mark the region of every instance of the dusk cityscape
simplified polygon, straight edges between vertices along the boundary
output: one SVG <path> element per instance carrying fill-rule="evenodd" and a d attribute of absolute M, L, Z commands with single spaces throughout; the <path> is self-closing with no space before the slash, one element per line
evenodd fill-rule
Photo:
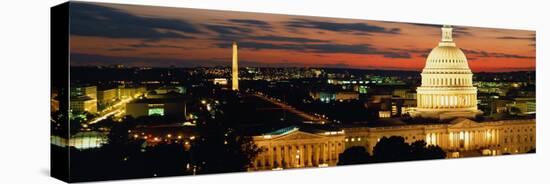
<path fill-rule="evenodd" d="M 83 181 L 187 175 L 322 167 L 404 161 L 536 153 L 536 100 L 535 31 L 359 20 L 178 8 L 71 2 L 69 94 L 52 85 L 51 105 L 52 157 L 68 150 L 71 181 Z M 68 113 L 61 108 L 68 99 Z"/>

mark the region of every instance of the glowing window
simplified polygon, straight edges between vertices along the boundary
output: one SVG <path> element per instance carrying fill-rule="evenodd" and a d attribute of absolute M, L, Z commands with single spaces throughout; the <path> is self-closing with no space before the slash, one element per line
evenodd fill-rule
<path fill-rule="evenodd" d="M 149 116 L 153 115 L 157 115 L 164 116 L 164 109 L 162 108 L 152 108 L 148 110 L 148 114 Z"/>

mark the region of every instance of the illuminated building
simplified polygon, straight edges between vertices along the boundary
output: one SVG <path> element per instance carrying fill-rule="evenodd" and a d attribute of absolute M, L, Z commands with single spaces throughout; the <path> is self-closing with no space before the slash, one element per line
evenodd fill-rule
<path fill-rule="evenodd" d="M 145 98 L 143 99 L 139 99 L 135 101 L 126 104 L 126 114 L 135 118 L 139 117 L 150 116 L 170 116 L 182 118 L 185 118 L 185 100 L 182 98 Z"/>
<path fill-rule="evenodd" d="M 227 79 L 225 78 L 217 78 L 213 79 L 213 84 L 216 85 L 226 86 L 228 83 Z"/>
<path fill-rule="evenodd" d="M 147 91 L 145 87 L 144 86 L 134 87 L 126 86 L 122 85 L 118 87 L 118 99 L 133 98 L 137 97 L 143 94 Z"/>
<path fill-rule="evenodd" d="M 473 117 L 478 113 L 477 104 L 477 88 L 473 87 L 472 78 L 473 75 L 468 65 L 467 59 L 463 52 L 456 45 L 453 41 L 452 34 L 452 28 L 449 26 L 442 26 L 442 38 L 438 46 L 431 51 L 427 58 L 426 64 L 421 74 L 422 82 L 421 86 L 417 88 L 417 107 L 418 115 L 425 117 L 430 117 L 443 119 L 457 117 Z"/>
<path fill-rule="evenodd" d="M 357 92 L 353 91 L 339 91 L 335 92 L 325 91 L 314 91 L 310 92 L 310 97 L 315 100 L 319 100 L 327 103 L 335 101 L 343 101 L 356 100 L 359 98 L 359 94 Z"/>
<path fill-rule="evenodd" d="M 154 89 L 154 92 L 157 94 L 163 94 L 174 93 L 185 94 L 186 92 L 186 88 L 182 86 L 164 86 L 162 87 L 161 87 Z"/>
<path fill-rule="evenodd" d="M 369 127 L 365 126 L 354 126 L 336 130 L 327 130 L 323 131 L 300 128 L 293 126 L 281 129 L 261 135 L 253 136 L 253 140 L 258 147 L 263 150 L 254 160 L 248 170 L 266 170 L 311 167 L 334 166 L 338 162 L 339 154 L 349 147 L 358 146 L 365 147 L 371 155 L 375 146 L 382 137 L 400 136 L 404 138 L 406 143 L 412 143 L 423 139 L 428 145 L 437 145 L 447 152 L 447 158 L 525 153 L 536 148 L 536 127 L 534 119 L 478 122 L 463 118 L 458 118 L 448 123 L 412 125 L 390 125 Z"/>
<path fill-rule="evenodd" d="M 238 58 L 238 47 L 236 42 L 233 42 L 232 47 L 233 51 L 232 60 L 232 90 L 237 91 L 239 90 L 239 81 Z"/>
<path fill-rule="evenodd" d="M 74 97 L 70 97 L 70 109 L 72 113 L 79 113 L 86 112 L 93 113 L 97 113 L 97 100 L 88 96 L 72 96 Z"/>
<path fill-rule="evenodd" d="M 390 112 L 392 111 L 382 110 L 380 111 L 379 112 L 379 118 L 390 118 L 392 113 Z"/>
<path fill-rule="evenodd" d="M 118 94 L 118 90 L 115 88 L 109 88 L 111 89 L 107 89 L 99 90 L 97 92 L 98 104 L 98 108 L 101 109 L 103 109 L 114 103 L 117 99 Z"/>
<path fill-rule="evenodd" d="M 71 86 L 70 89 L 70 96 L 74 96 L 72 97 L 79 96 L 87 96 L 95 100 L 97 100 L 97 87 L 95 86 Z"/>
<path fill-rule="evenodd" d="M 96 113 L 98 109 L 97 106 L 97 87 L 95 86 L 87 86 L 83 85 L 81 86 L 71 86 L 70 89 L 70 110 L 74 113 L 81 113 L 83 112 Z"/>
<path fill-rule="evenodd" d="M 522 115 L 533 114 L 535 114 L 536 110 L 536 99 L 534 98 L 514 98 L 511 104 L 506 104 L 507 108 L 510 113 Z"/>
<path fill-rule="evenodd" d="M 338 160 L 339 154 L 343 152 L 345 147 L 344 142 L 344 132 L 340 130 L 322 130 L 302 128 L 295 126 L 291 126 L 258 136 L 253 137 L 255 143 L 259 148 L 263 150 L 255 159 L 248 170 L 260 170 L 283 169 L 291 168 L 314 167 L 335 166 Z"/>
<path fill-rule="evenodd" d="M 67 139 L 59 136 L 51 136 L 51 144 L 56 145 L 62 147 L 67 147 L 67 146 L 82 150 L 83 149 L 100 148 L 100 147 L 108 142 L 108 133 L 104 132 L 88 131 L 90 132 L 79 132 L 75 135 L 71 135 L 71 137 L 68 142 Z"/>
<path fill-rule="evenodd" d="M 382 137 L 399 136 L 403 137 L 408 144 L 419 140 L 423 140 L 429 145 L 437 145 L 447 152 L 449 157 L 479 156 L 484 155 L 494 155 L 524 153 L 536 148 L 536 128 L 535 119 L 517 120 L 510 120 L 478 122 L 463 118 L 458 118 L 448 123 L 424 125 L 399 125 L 372 127 L 356 127 L 344 128 L 346 139 L 346 148 L 354 146 L 363 146 L 372 154 L 375 145 Z"/>

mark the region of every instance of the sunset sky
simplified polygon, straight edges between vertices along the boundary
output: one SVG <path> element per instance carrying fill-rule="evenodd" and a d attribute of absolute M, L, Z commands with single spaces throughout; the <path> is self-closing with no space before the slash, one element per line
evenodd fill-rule
<path fill-rule="evenodd" d="M 231 64 L 231 41 L 237 41 L 239 46 L 239 66 L 291 67 L 327 67 L 369 69 L 421 70 L 424 66 L 426 57 L 430 50 L 436 46 L 440 39 L 441 25 L 434 25 L 347 19 L 235 12 L 176 8 L 71 2 L 70 31 L 71 65 L 76 66 L 89 66 L 122 64 L 128 66 L 173 66 L 183 67 L 206 66 L 227 66 Z M 535 69 L 535 31 L 454 26 L 454 41 L 466 54 L 471 69 L 476 72 L 485 71 L 493 72 Z"/>

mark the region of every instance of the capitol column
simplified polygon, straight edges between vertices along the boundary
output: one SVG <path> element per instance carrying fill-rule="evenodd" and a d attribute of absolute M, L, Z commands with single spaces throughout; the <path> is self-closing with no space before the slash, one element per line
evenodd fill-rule
<path fill-rule="evenodd" d="M 436 108 L 436 96 L 433 94 L 429 95 L 431 96 L 431 104 L 432 102 L 431 107 L 432 108 Z"/>
<path fill-rule="evenodd" d="M 479 141 L 478 145 L 482 147 L 483 147 L 484 141 L 483 137 L 484 139 L 484 134 L 483 130 L 480 130 L 479 133 L 479 140 L 477 141 Z"/>
<path fill-rule="evenodd" d="M 454 132 L 450 132 L 450 139 L 449 141 L 450 149 L 454 149 L 455 145 L 455 141 L 454 143 L 455 140 L 455 136 L 454 138 L 455 134 Z"/>
<path fill-rule="evenodd" d="M 280 147 L 279 145 L 275 145 L 274 148 L 275 148 L 274 152 L 275 150 L 275 161 L 276 167 L 273 166 L 274 168 L 279 167 L 281 167 L 280 158 Z"/>
<path fill-rule="evenodd" d="M 313 151 L 312 150 L 313 145 L 312 144 L 308 144 L 307 147 L 307 166 L 310 167 L 313 165 L 312 162 L 312 155 Z"/>
<path fill-rule="evenodd" d="M 435 99 L 435 108 L 438 109 L 439 109 L 439 103 L 440 105 L 439 100 L 439 95 L 434 95 Z"/>
<path fill-rule="evenodd" d="M 294 150 L 294 146 L 295 145 L 291 144 L 290 143 L 288 153 L 288 157 L 289 167 L 292 168 L 294 167 L 294 159 L 295 155 Z"/>
<path fill-rule="evenodd" d="M 291 153 L 290 155 L 291 167 L 295 168 L 293 167 L 295 167 L 297 163 L 295 162 L 297 161 L 296 158 L 296 152 L 297 154 L 296 145 L 294 144 L 292 145 L 291 146 L 290 153 Z"/>
<path fill-rule="evenodd" d="M 418 99 L 419 97 L 418 101 L 420 102 L 419 106 L 420 104 L 420 107 L 424 107 L 424 103 L 425 105 L 424 100 L 424 95 L 418 95 Z"/>
<path fill-rule="evenodd" d="M 269 157 L 269 162 L 268 162 L 270 167 L 273 168 L 274 168 L 274 158 L 275 160 L 274 155 L 273 146 L 271 145 L 267 147 L 269 148 L 269 154 L 267 155 L 269 155 L 268 159 Z"/>
<path fill-rule="evenodd" d="M 490 143 L 490 131 L 488 128 L 485 132 L 486 134 L 485 138 L 486 136 L 485 146 L 488 147 L 489 147 Z"/>
<path fill-rule="evenodd" d="M 289 143 L 286 147 L 285 151 L 286 157 L 287 158 L 286 161 L 287 168 L 292 168 L 292 157 L 291 159 L 292 155 L 291 153 L 292 149 L 292 145 L 290 144 Z"/>
<path fill-rule="evenodd" d="M 458 102 L 457 103 L 460 109 L 461 107 L 462 109 L 463 104 L 462 106 L 462 97 L 463 99 L 462 95 L 459 95 L 457 98 Z"/>
<path fill-rule="evenodd" d="M 325 142 L 322 147 L 323 149 L 322 153 L 322 157 L 323 163 L 327 163 L 327 156 L 328 142 Z"/>
<path fill-rule="evenodd" d="M 465 96 L 463 95 L 461 95 L 461 107 L 465 107 L 466 106 L 465 101 Z"/>
<path fill-rule="evenodd" d="M 435 107 L 434 104 L 434 95 L 432 94 L 430 94 L 430 108 L 434 108 Z"/>
<path fill-rule="evenodd" d="M 315 149 L 315 164 L 319 165 L 319 161 L 322 159 L 318 158 L 321 156 L 321 145 L 319 144 L 315 144 L 316 148 Z"/>
<path fill-rule="evenodd" d="M 303 151 L 300 151 L 302 156 L 300 156 L 300 165 L 304 167 L 306 166 L 307 156 L 307 144 L 303 144 L 302 147 Z"/>
<path fill-rule="evenodd" d="M 477 130 L 473 130 L 473 147 L 475 148 L 478 144 L 478 131 Z"/>
<path fill-rule="evenodd" d="M 496 134 L 497 142 L 496 144 L 499 145 L 500 143 L 500 129 L 495 130 L 498 132 L 496 133 L 497 135 Z"/>
<path fill-rule="evenodd" d="M 320 153 L 320 159 L 319 157 L 320 161 L 318 162 L 323 164 L 325 163 L 324 158 L 324 143 L 321 143 L 319 146 L 319 151 L 320 149 L 319 155 Z"/>

